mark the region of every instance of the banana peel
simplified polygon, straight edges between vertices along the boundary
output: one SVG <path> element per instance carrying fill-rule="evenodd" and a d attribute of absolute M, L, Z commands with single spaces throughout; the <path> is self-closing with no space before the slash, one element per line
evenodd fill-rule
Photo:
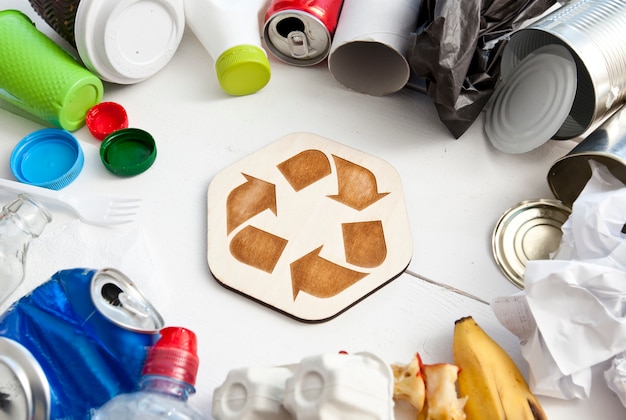
<path fill-rule="evenodd" d="M 525 379 L 518 367 L 504 349 L 485 332 L 475 321 L 472 317 L 468 316 L 455 321 L 453 340 L 453 348 L 454 362 L 460 369 L 457 381 L 458 392 L 461 397 L 468 397 L 464 408 L 467 420 L 547 420 L 547 416 L 536 396 L 531 392 Z"/>

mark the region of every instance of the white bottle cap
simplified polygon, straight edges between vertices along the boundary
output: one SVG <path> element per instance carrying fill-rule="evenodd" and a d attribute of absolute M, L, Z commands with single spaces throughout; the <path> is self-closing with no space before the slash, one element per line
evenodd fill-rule
<path fill-rule="evenodd" d="M 182 0 L 82 0 L 79 4 L 76 15 L 75 26 L 76 45 L 80 56 L 85 65 L 102 79 L 113 83 L 130 84 L 142 81 L 154 75 L 166 65 L 175 53 L 182 38 L 185 24 L 184 11 Z"/>

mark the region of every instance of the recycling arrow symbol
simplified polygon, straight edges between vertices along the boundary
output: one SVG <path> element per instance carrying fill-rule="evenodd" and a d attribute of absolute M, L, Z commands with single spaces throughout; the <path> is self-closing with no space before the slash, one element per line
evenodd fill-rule
<path fill-rule="evenodd" d="M 312 134 L 298 133 L 283 138 L 219 173 L 211 182 L 208 192 L 208 262 L 212 273 L 223 285 L 295 317 L 307 321 L 321 321 L 331 318 L 400 274 L 411 259 L 412 247 L 400 181 L 394 169 L 382 160 Z"/>
<path fill-rule="evenodd" d="M 327 298 L 335 295 L 364 277 L 367 273 L 358 272 L 327 260 L 319 256 L 322 246 L 299 258 L 291 264 L 291 274 L 295 300 L 300 290 L 321 298 Z M 243 173 L 246 181 L 237 187 L 228 195 L 226 205 L 226 216 L 227 230 L 229 234 L 239 226 L 265 210 L 270 210 L 277 216 L 276 185 Z M 251 226 L 246 226 L 234 236 L 230 244 L 231 252 L 239 261 L 271 273 L 289 240 Z M 375 177 L 368 169 L 333 155 L 337 172 L 338 194 L 327 196 L 357 210 L 362 210 L 388 194 L 378 192 Z M 325 154 L 318 150 L 306 150 L 277 165 L 278 168 L 295 191 L 299 191 L 331 174 L 330 164 Z M 344 237 L 344 244 L 352 244 L 347 248 L 346 259 L 350 260 L 348 253 L 359 253 L 354 248 L 361 244 L 360 258 L 352 258 L 353 262 L 371 267 L 368 256 L 362 254 L 370 250 L 375 257 L 385 250 L 384 235 L 381 227 L 371 239 L 380 249 L 372 249 L 368 229 L 353 228 L 345 231 L 348 237 Z M 354 224 L 367 226 L 372 222 L 359 222 Z"/>

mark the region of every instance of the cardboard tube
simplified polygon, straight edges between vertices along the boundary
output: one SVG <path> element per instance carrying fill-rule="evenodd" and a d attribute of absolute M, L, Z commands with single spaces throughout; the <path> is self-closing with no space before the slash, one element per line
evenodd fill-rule
<path fill-rule="evenodd" d="M 345 0 L 331 47 L 328 60 L 329 69 L 334 78 L 343 85 L 356 91 L 376 96 L 381 96 L 396 92 L 405 86 L 410 76 L 410 67 L 406 57 L 411 34 L 415 31 L 422 0 L 387 0 L 383 2 L 371 0 Z"/>

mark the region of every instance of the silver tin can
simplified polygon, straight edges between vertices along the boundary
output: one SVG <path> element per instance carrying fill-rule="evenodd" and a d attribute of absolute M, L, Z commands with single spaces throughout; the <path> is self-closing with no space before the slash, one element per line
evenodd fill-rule
<path fill-rule="evenodd" d="M 570 113 L 555 135 L 554 139 L 568 139 L 577 137 L 618 108 L 626 101 L 626 29 L 626 0 L 573 0 L 528 26 L 513 33 L 503 52 L 501 63 L 502 78 L 505 80 L 526 56 L 545 45 L 552 44 L 560 44 L 566 46 L 575 58 L 577 66 L 577 91 Z"/>
<path fill-rule="evenodd" d="M 550 169 L 547 177 L 548 183 L 555 197 L 571 207 L 587 184 L 592 175 L 591 167 L 587 161 L 594 160 L 604 165 L 619 180 L 626 184 L 626 106 L 622 108 L 612 115 L 565 156 L 557 160 Z"/>

